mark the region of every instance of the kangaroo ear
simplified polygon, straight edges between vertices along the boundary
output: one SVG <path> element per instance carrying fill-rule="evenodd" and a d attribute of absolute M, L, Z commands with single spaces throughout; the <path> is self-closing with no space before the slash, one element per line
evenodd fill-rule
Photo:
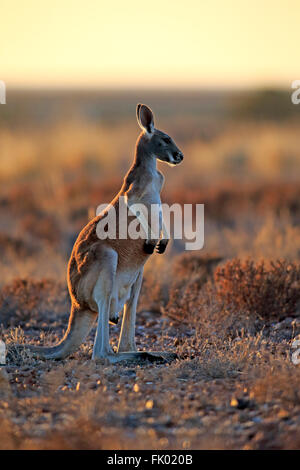
<path fill-rule="evenodd" d="M 142 130 L 146 131 L 149 135 L 150 134 L 154 131 L 154 118 L 152 110 L 150 108 L 143 104 L 139 104 L 138 103 L 136 113 L 137 111 L 137 119 L 138 123 Z"/>

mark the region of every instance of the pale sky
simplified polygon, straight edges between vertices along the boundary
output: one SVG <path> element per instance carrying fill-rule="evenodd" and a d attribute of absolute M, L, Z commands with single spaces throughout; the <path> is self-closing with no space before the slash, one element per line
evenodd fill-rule
<path fill-rule="evenodd" d="M 289 87 L 292 81 L 300 78 L 299 62 L 300 26 L 300 1 L 293 0 L 118 0 L 0 0 L 1 23 L 0 32 L 0 80 L 4 80 L 7 86 L 108 87 L 218 87 L 276 85 Z"/>

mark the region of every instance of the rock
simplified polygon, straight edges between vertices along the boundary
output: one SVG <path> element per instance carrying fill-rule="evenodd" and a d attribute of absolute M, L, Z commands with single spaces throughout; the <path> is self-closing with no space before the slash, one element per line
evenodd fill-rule
<path fill-rule="evenodd" d="M 231 407 L 234 407 L 238 409 L 242 410 L 246 408 L 249 408 L 251 404 L 250 400 L 243 398 L 232 398 L 230 404 Z"/>
<path fill-rule="evenodd" d="M 281 409 L 280 411 L 279 409 L 278 415 L 277 413 L 278 418 L 282 419 L 286 419 L 285 420 L 289 418 L 290 414 L 287 410 Z"/>
<path fill-rule="evenodd" d="M 254 416 L 252 419 L 253 422 L 256 423 L 261 423 L 262 422 L 262 418 L 258 416 Z"/>

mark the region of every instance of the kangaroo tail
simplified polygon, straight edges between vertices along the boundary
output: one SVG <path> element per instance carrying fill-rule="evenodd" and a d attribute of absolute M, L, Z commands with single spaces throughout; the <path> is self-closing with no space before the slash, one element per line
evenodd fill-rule
<path fill-rule="evenodd" d="M 77 350 L 85 339 L 92 327 L 97 316 L 96 313 L 89 310 L 81 310 L 72 307 L 69 319 L 68 327 L 64 336 L 60 342 L 56 345 L 51 347 L 47 347 L 22 344 L 13 345 L 18 351 L 23 350 L 27 350 L 31 352 L 34 357 L 42 359 L 63 359 Z"/>

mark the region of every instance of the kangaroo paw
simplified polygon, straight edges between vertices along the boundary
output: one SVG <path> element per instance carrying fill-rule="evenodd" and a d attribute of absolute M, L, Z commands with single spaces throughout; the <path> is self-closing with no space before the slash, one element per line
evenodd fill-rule
<path fill-rule="evenodd" d="M 157 243 L 153 240 L 146 240 L 144 244 L 144 252 L 148 254 L 153 254 L 156 244 Z"/>
<path fill-rule="evenodd" d="M 165 239 L 161 239 L 156 247 L 156 252 L 159 254 L 163 254 L 165 251 L 167 247 L 169 240 Z"/>

